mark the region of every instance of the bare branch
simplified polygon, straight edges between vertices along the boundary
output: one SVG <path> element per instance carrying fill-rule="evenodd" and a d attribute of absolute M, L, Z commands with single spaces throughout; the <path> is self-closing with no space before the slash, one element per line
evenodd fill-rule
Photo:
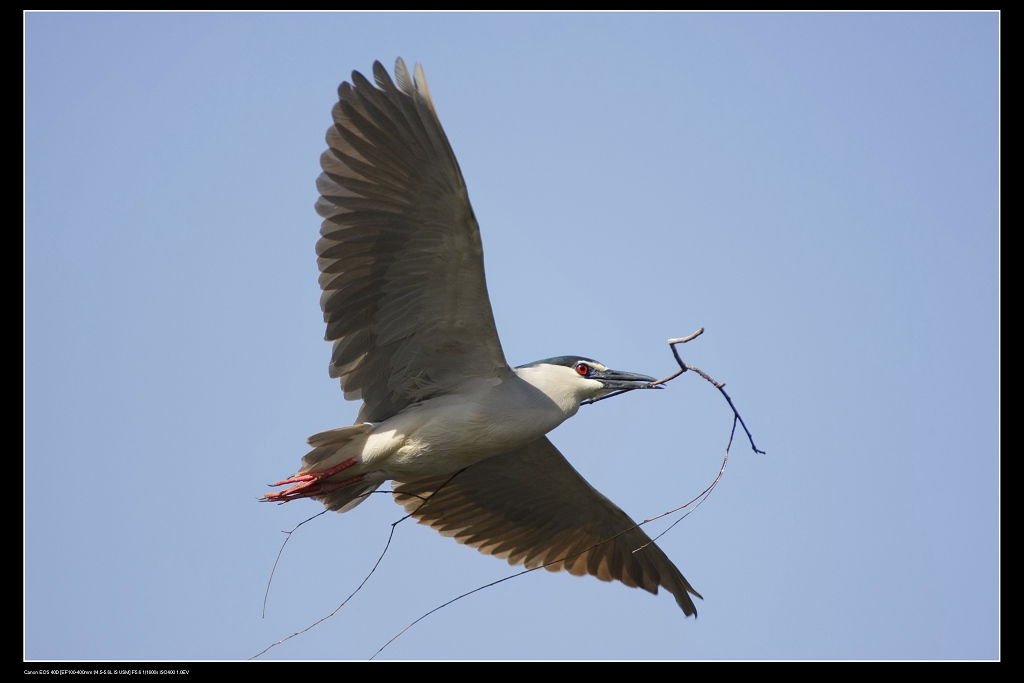
<path fill-rule="evenodd" d="M 667 340 L 681 369 L 664 378 L 650 382 L 645 388 L 654 388 L 665 384 L 686 372 L 687 368 L 675 351 L 675 345 L 688 342 L 703 334 L 705 328 L 701 327 L 700 329 L 685 337 L 671 339 Z M 581 405 L 587 405 L 632 391 L 635 389 L 622 389 L 594 399 L 589 399 L 581 402 Z"/>
<path fill-rule="evenodd" d="M 676 525 L 691 514 L 698 506 L 706 500 L 710 493 L 717 485 L 721 479 L 726 468 L 738 418 L 734 416 L 733 424 L 729 440 L 726 446 L 722 464 L 718 474 L 710 485 L 697 496 L 686 503 L 678 507 L 651 518 L 646 519 L 637 526 L 641 526 L 650 522 L 672 514 L 686 508 L 697 501 L 693 508 L 676 520 L 658 535 L 652 538 L 651 543 L 655 542 L 662 537 Z M 635 549 L 633 553 L 637 552 L 650 544 L 645 544 L 639 548 Z"/>
<path fill-rule="evenodd" d="M 261 618 L 265 618 L 266 606 L 272 581 L 279 561 L 285 547 L 291 536 L 299 527 L 315 518 L 324 514 L 328 511 L 325 509 L 300 523 L 288 531 L 282 531 L 287 535 L 280 548 L 271 571 L 268 581 L 265 593 Z"/>
<path fill-rule="evenodd" d="M 696 331 L 685 337 L 676 338 L 667 340 L 667 342 L 671 345 L 686 343 L 694 339 L 704 333 L 705 329 L 702 327 Z"/>
<path fill-rule="evenodd" d="M 704 328 L 702 327 L 693 333 L 685 337 L 675 338 L 667 340 L 673 355 L 680 369 L 667 377 L 651 382 L 644 388 L 652 388 L 664 385 L 687 371 L 691 371 L 697 374 L 715 386 L 727 401 L 735 417 L 743 428 L 754 452 L 761 454 L 766 453 L 756 447 L 752 435 L 741 416 L 738 412 L 731 398 L 725 390 L 725 383 L 718 382 L 700 369 L 684 362 L 678 352 L 676 345 L 688 342 L 703 334 Z M 623 389 L 592 400 L 583 401 L 581 405 L 586 405 L 619 395 L 636 389 Z"/>
<path fill-rule="evenodd" d="M 383 559 L 389 547 L 394 534 L 395 528 L 399 523 L 409 517 L 407 516 L 391 525 L 391 530 L 386 544 L 382 552 L 371 570 L 355 590 L 331 612 L 308 626 L 280 640 L 273 643 L 258 653 L 247 659 L 252 660 L 257 658 L 268 651 L 275 646 L 280 644 L 311 629 L 334 615 L 350 600 L 359 592 L 376 570 L 380 563 Z"/>
<path fill-rule="evenodd" d="M 275 646 L 305 632 L 332 617 L 360 591 L 377 569 L 389 549 L 397 525 L 413 516 L 413 512 L 391 524 L 391 530 L 384 548 L 371 570 L 353 592 L 331 612 L 303 629 L 269 645 L 263 650 L 247 659 L 254 660 Z M 459 474 L 465 470 L 464 468 L 456 472 L 428 497 L 424 498 L 420 508 L 425 504 Z M 329 511 L 325 510 L 302 522 L 290 531 L 284 533 L 288 535 L 278 554 L 278 560 L 285 545 L 294 531 L 307 522 Z M 268 581 L 267 593 L 269 593 L 270 582 Z M 264 607 L 264 613 L 266 604 L 266 596 L 265 594 Z M 274 569 L 277 565 L 277 560 L 275 560 Z M 373 491 L 364 495 L 377 492 Z M 272 569 L 271 580 L 273 576 Z"/>

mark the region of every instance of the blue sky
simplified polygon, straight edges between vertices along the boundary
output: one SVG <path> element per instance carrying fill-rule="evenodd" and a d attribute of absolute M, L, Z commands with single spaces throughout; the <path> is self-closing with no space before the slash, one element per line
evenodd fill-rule
<path fill-rule="evenodd" d="M 726 384 L 766 456 L 736 444 L 725 477 L 706 503 L 658 542 L 700 593 L 699 619 L 685 619 L 671 598 L 585 578 L 535 572 L 475 594 L 425 619 L 381 653 L 382 659 L 612 659 L 999 658 L 999 15 L 994 13 L 777 14 L 192 14 L 30 13 L 25 16 L 25 226 L 24 655 L 31 659 L 242 659 L 327 614 L 356 587 L 375 562 L 401 509 L 381 494 L 346 515 L 324 514 L 295 533 L 282 556 L 262 619 L 263 595 L 284 531 L 319 510 L 308 500 L 280 506 L 257 503 L 267 484 L 294 471 L 310 434 L 353 422 L 357 408 L 328 376 L 314 250 L 319 228 L 314 184 L 337 86 L 354 68 L 368 74 L 373 61 L 422 63 L 481 225 L 490 296 L 506 356 L 513 365 L 565 353 L 597 358 L 611 367 L 662 376 L 675 367 L 664 339 L 707 328 L 683 355 Z M 587 480 L 639 520 L 689 500 L 714 479 L 732 416 L 712 386 L 684 376 L 662 392 L 639 392 L 584 408 L 550 437 Z M 514 572 L 507 564 L 405 521 L 375 576 L 338 615 L 263 655 L 269 659 L 365 659 L 415 618 L 459 594 Z"/>

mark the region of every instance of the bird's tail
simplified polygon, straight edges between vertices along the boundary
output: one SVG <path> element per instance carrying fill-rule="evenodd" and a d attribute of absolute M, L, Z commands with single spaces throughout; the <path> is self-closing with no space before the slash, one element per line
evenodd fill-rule
<path fill-rule="evenodd" d="M 315 434 L 306 440 L 313 449 L 303 457 L 299 472 L 317 472 L 328 468 L 346 459 L 343 451 L 354 451 L 358 455 L 362 449 L 347 448 L 350 444 L 369 431 L 372 426 L 368 423 L 361 423 L 353 425 L 334 429 Z"/>
<path fill-rule="evenodd" d="M 324 507 L 330 510 L 338 512 L 346 512 L 365 501 L 384 481 L 368 474 L 363 480 L 324 494 L 315 496 L 315 499 L 323 503 Z"/>
<path fill-rule="evenodd" d="M 346 460 L 350 457 L 358 457 L 362 450 L 359 444 L 372 426 L 366 422 L 330 430 L 313 435 L 307 441 L 313 449 L 303 457 L 300 471 L 305 472 L 321 471 Z M 327 491 L 314 497 L 328 509 L 344 513 L 363 502 L 383 482 L 372 475 L 361 476 L 343 487 Z M 344 478 L 344 472 L 340 472 L 335 478 Z"/>
<path fill-rule="evenodd" d="M 371 424 L 363 423 L 318 433 L 308 438 L 308 443 L 313 449 L 303 457 L 299 472 L 287 479 L 277 482 L 273 486 L 293 485 L 285 490 L 266 494 L 261 500 L 281 503 L 301 498 L 314 498 L 323 503 L 326 508 L 341 512 L 349 510 L 365 500 L 384 480 L 378 473 L 363 471 L 361 467 L 363 445 L 367 434 L 372 428 Z"/>

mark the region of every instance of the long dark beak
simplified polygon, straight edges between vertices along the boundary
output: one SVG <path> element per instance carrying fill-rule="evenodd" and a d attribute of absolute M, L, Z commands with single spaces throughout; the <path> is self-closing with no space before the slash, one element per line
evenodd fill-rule
<path fill-rule="evenodd" d="M 640 374 L 611 370 L 606 370 L 602 371 L 593 371 L 589 378 L 600 381 L 607 390 L 622 390 L 651 388 L 650 383 L 656 381 L 655 378 Z"/>

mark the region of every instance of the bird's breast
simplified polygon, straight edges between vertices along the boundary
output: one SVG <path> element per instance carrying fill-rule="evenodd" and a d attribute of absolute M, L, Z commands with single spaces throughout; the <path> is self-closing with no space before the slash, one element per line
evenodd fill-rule
<path fill-rule="evenodd" d="M 524 382 L 504 382 L 478 390 L 438 397 L 410 407 L 393 417 L 376 425 L 367 440 L 363 454 L 365 465 L 383 470 L 392 478 L 437 475 L 451 473 L 485 459 L 532 443 L 556 427 L 575 411 L 568 412 Z"/>

